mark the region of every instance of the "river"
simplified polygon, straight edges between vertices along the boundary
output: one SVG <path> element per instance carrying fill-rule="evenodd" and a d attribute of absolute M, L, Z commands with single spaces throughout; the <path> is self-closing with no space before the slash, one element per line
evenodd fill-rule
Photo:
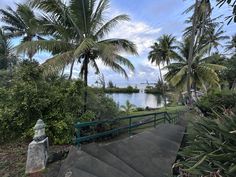
<path fill-rule="evenodd" d="M 110 97 L 120 106 L 125 104 L 125 103 L 128 99 L 130 103 L 136 105 L 134 106 L 139 107 L 146 108 L 147 106 L 151 108 L 159 108 L 164 106 L 164 100 L 162 96 L 163 95 L 155 94 L 140 93 L 142 92 L 138 93 L 133 93 L 129 94 L 125 93 L 118 93 L 106 94 Z"/>

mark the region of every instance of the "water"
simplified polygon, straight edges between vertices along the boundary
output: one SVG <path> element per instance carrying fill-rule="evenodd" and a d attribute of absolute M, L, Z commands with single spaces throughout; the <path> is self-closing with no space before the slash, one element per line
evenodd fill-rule
<path fill-rule="evenodd" d="M 118 93 L 106 94 L 110 97 L 120 106 L 125 104 L 128 99 L 130 103 L 135 105 L 136 107 L 140 107 L 144 108 L 148 106 L 148 107 L 153 108 L 159 108 L 164 106 L 164 100 L 162 96 L 163 95 L 155 94 L 140 93 L 142 92 L 138 93 L 134 93 L 130 94 L 122 93 Z"/>

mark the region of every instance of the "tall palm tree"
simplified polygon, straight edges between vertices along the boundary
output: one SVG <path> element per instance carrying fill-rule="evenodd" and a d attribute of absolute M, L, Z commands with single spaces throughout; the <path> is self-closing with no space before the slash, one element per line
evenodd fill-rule
<path fill-rule="evenodd" d="M 13 52 L 13 46 L 10 41 L 5 34 L 1 28 L 0 29 L 0 70 L 5 70 L 9 69 L 11 71 L 14 64 L 16 64 L 16 61 L 17 59 Z"/>
<path fill-rule="evenodd" d="M 174 50 L 176 47 L 175 45 L 176 39 L 174 36 L 164 34 L 166 35 L 163 35 L 159 38 L 158 39 L 151 48 L 152 49 L 149 53 L 148 58 L 151 63 L 155 63 L 158 66 L 160 74 L 160 77 L 162 84 L 163 93 L 165 105 L 166 108 L 166 104 L 165 87 L 164 82 L 160 66 L 161 63 L 164 64 L 168 65 L 173 58 L 174 58 L 176 54 Z"/>
<path fill-rule="evenodd" d="M 176 47 L 175 45 L 176 39 L 174 36 L 170 35 L 162 35 L 161 37 L 156 40 L 158 41 L 154 43 L 151 47 L 151 51 L 149 52 L 148 59 L 151 63 L 155 63 L 158 66 L 160 74 L 160 78 L 163 84 L 163 79 L 160 66 L 161 63 L 164 64 L 168 65 L 170 62 L 170 60 L 174 58 L 176 54 L 175 51 Z"/>
<path fill-rule="evenodd" d="M 160 65 L 162 63 L 164 63 L 161 56 L 161 51 L 160 46 L 156 41 L 151 47 L 151 51 L 149 52 L 148 59 L 150 62 L 156 64 L 158 66 L 160 77 L 160 79 L 163 85 L 163 78 Z"/>
<path fill-rule="evenodd" d="M 109 6 L 109 0 L 71 0 L 66 4 L 56 0 L 31 0 L 31 6 L 36 7 L 48 14 L 43 17 L 45 29 L 54 37 L 49 40 L 42 40 L 25 42 L 18 47 L 19 52 L 26 51 L 32 48 L 37 51 L 42 50 L 46 50 L 55 54 L 53 57 L 48 59 L 44 64 L 47 71 L 51 72 L 61 70 L 66 65 L 70 64 L 74 65 L 75 62 L 79 62 L 81 66 L 80 73 L 81 77 L 83 78 L 85 87 L 87 87 L 88 81 L 88 73 L 89 66 L 93 67 L 98 74 L 99 68 L 97 64 L 97 60 L 100 59 L 103 63 L 105 65 L 112 68 L 113 70 L 122 74 L 127 78 L 128 76 L 125 70 L 121 65 L 125 66 L 134 71 L 134 67 L 128 59 L 120 55 L 121 52 L 126 52 L 137 56 L 137 52 L 135 44 L 125 39 L 107 39 L 105 38 L 112 28 L 120 22 L 130 19 L 127 15 L 119 15 L 106 22 L 104 18 L 105 13 Z M 87 96 L 87 92 L 86 90 L 84 99 L 85 105 L 84 110 L 86 110 Z"/>
<path fill-rule="evenodd" d="M 1 20 L 6 24 L 2 26 L 5 31 L 6 31 L 6 35 L 11 38 L 18 37 L 23 37 L 22 42 L 31 41 L 35 38 L 37 38 L 41 39 L 39 33 L 40 25 L 34 13 L 30 7 L 24 4 L 17 4 L 17 8 L 15 11 L 10 7 L 7 8 L 7 10 L 0 9 L 0 12 L 2 16 Z M 33 49 L 29 49 L 31 50 L 28 50 L 27 54 L 30 60 L 32 60 L 33 56 L 34 56 L 35 52 Z"/>
<path fill-rule="evenodd" d="M 225 68 L 225 67 L 220 65 L 214 64 L 212 64 L 212 60 L 215 56 L 214 55 L 210 56 L 207 56 L 210 45 L 209 47 L 202 48 L 197 52 L 196 53 L 197 47 L 194 47 L 194 53 L 192 64 L 191 63 L 190 82 L 191 88 L 195 89 L 195 94 L 197 89 L 198 88 L 202 88 L 206 90 L 207 92 L 207 87 L 210 87 L 219 86 L 219 78 L 217 72 Z M 179 44 L 178 53 L 176 57 L 174 62 L 167 66 L 166 67 L 168 70 L 167 74 L 165 75 L 165 79 L 171 83 L 172 85 L 182 89 L 186 87 L 188 80 L 187 81 L 188 71 L 188 60 L 190 44 L 190 40 L 191 39 L 187 38 L 183 42 Z"/>

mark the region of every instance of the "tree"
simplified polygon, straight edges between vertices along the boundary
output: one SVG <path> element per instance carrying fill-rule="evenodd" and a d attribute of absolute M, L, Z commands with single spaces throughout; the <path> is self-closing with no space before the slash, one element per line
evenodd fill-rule
<path fill-rule="evenodd" d="M 226 20 L 230 20 L 228 21 L 228 25 L 233 19 L 236 24 L 236 0 L 216 0 L 217 4 L 217 6 L 218 6 L 220 7 L 226 3 L 231 7 L 233 8 L 232 11 L 232 15 L 226 17 Z"/>
<path fill-rule="evenodd" d="M 174 50 L 177 47 L 173 44 L 175 44 L 176 40 L 174 36 L 170 35 L 162 35 L 151 47 L 151 51 L 149 52 L 148 59 L 151 63 L 155 63 L 158 66 L 160 74 L 160 78 L 163 85 L 162 90 L 164 97 L 165 105 L 166 107 L 166 100 L 165 91 L 164 82 L 160 66 L 161 62 L 163 64 L 167 64 L 167 66 L 170 62 L 170 60 L 174 58 L 176 54 Z"/>
<path fill-rule="evenodd" d="M 227 81 L 229 85 L 229 89 L 235 89 L 236 87 L 236 55 L 232 56 L 228 61 L 227 59 L 226 66 L 227 68 L 223 74 L 223 78 Z"/>
<path fill-rule="evenodd" d="M 43 39 L 40 36 L 40 26 L 39 21 L 36 17 L 32 9 L 28 6 L 24 4 L 17 4 L 17 8 L 15 12 L 11 7 L 9 7 L 5 10 L 1 9 L 0 12 L 2 15 L 1 21 L 5 23 L 5 25 L 3 25 L 3 29 L 6 31 L 6 35 L 10 38 L 21 37 L 23 37 L 22 42 L 31 41 L 35 38 L 39 39 Z M 34 49 L 29 48 L 27 55 L 31 61 L 35 53 Z"/>
<path fill-rule="evenodd" d="M 232 49 L 234 55 L 236 52 L 236 34 L 232 36 L 231 41 L 227 42 L 226 49 L 226 51 L 231 51 Z"/>
<path fill-rule="evenodd" d="M 209 46 L 204 48 L 203 48 L 197 52 L 194 51 L 196 51 L 196 47 L 194 47 L 193 54 L 194 52 L 190 73 L 190 85 L 196 92 L 197 88 L 202 88 L 206 90 L 206 92 L 209 87 L 219 87 L 219 77 L 217 73 L 217 71 L 219 71 L 225 69 L 225 67 L 221 65 L 213 64 L 211 62 L 213 58 L 214 60 L 215 55 L 207 56 Z M 174 86 L 181 88 L 185 88 L 187 84 L 188 80 L 187 81 L 188 73 L 188 58 L 190 50 L 189 51 L 190 45 L 190 39 L 186 38 L 183 43 L 179 43 L 178 54 L 176 57 L 174 62 L 167 66 L 166 67 L 168 70 L 167 74 L 165 75 L 165 79 L 171 83 Z"/>
<path fill-rule="evenodd" d="M 136 106 L 132 104 L 127 100 L 125 105 L 122 105 L 121 108 L 126 114 L 130 114 L 135 107 Z"/>
<path fill-rule="evenodd" d="M 161 63 L 163 63 L 163 61 L 161 57 L 161 50 L 159 45 L 156 41 L 151 47 L 151 51 L 149 52 L 148 59 L 151 63 L 155 63 L 158 66 L 160 75 L 160 79 L 163 84 L 163 78 L 160 66 Z"/>
<path fill-rule="evenodd" d="M 8 82 L 12 79 L 13 73 L 13 68 L 17 63 L 18 60 L 16 56 L 13 52 L 13 48 L 12 44 L 5 34 L 1 28 L 0 29 L 0 79 L 0 86 L 9 86 L 10 82 Z"/>
<path fill-rule="evenodd" d="M 128 15 L 119 15 L 106 22 L 104 18 L 105 12 L 109 6 L 109 0 L 71 0 L 65 4 L 60 1 L 54 0 L 31 0 L 30 3 L 32 7 L 37 7 L 41 10 L 52 15 L 43 17 L 46 30 L 55 38 L 48 40 L 30 41 L 22 44 L 18 47 L 18 51 L 24 51 L 32 48 L 36 50 L 46 50 L 55 54 L 52 58 L 48 59 L 44 64 L 46 71 L 51 72 L 61 70 L 65 65 L 72 64 L 72 69 L 75 62 L 79 62 L 81 66 L 80 73 L 81 77 L 83 78 L 85 87 L 87 87 L 88 81 L 89 66 L 93 67 L 96 71 L 96 73 L 99 73 L 99 68 L 96 61 L 99 59 L 103 62 L 103 64 L 122 74 L 127 78 L 128 76 L 125 70 L 121 65 L 125 66 L 134 71 L 134 67 L 128 59 L 120 55 L 120 52 L 125 52 L 131 54 L 137 55 L 137 52 L 135 44 L 125 39 L 105 39 L 106 36 L 112 28 L 120 22 L 123 21 L 129 20 Z M 87 93 L 85 90 L 84 102 L 85 102 L 84 108 L 86 111 Z"/>

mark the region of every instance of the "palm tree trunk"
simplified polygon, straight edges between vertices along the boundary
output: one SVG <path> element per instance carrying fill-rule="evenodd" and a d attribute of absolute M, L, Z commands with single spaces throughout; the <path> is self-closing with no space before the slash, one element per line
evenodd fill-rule
<path fill-rule="evenodd" d="M 73 71 L 74 64 L 75 60 L 73 60 L 73 61 L 70 68 L 70 74 L 68 79 L 71 80 L 72 79 Z M 63 70 L 64 70 L 64 69 L 63 68 Z"/>
<path fill-rule="evenodd" d="M 198 0 L 196 0 L 195 4 L 194 15 L 193 13 L 192 31 L 190 45 L 188 60 L 188 64 L 187 81 L 187 89 L 189 100 L 189 104 L 192 105 L 192 99 L 191 90 L 191 86 L 190 79 L 191 71 L 193 56 L 193 52 L 195 40 L 195 35 L 197 28 L 197 17 L 198 13 L 197 15 L 198 5 Z"/>
<path fill-rule="evenodd" d="M 84 90 L 85 88 L 84 93 L 84 112 L 86 112 L 87 108 L 87 100 L 88 92 L 87 94 L 88 79 L 88 67 L 89 59 L 88 55 L 85 55 L 84 63 L 85 61 L 84 68 L 84 88 L 85 86 Z"/>
<path fill-rule="evenodd" d="M 166 99 L 165 90 L 164 82 L 161 70 L 160 65 L 159 63 L 158 66 L 160 74 L 160 78 L 162 83 L 162 89 L 164 101 L 164 106 L 166 109 L 166 101 L 167 103 Z"/>
<path fill-rule="evenodd" d="M 61 73 L 61 77 L 63 77 L 65 68 L 66 66 L 64 64 L 64 66 Z"/>

